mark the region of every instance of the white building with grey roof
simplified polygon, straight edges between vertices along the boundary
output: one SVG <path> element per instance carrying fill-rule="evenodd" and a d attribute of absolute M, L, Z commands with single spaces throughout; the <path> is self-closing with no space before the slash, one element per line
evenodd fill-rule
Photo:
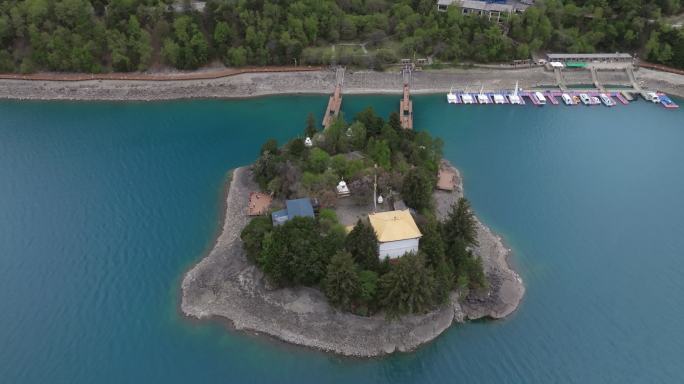
<path fill-rule="evenodd" d="M 459 7 L 464 15 L 475 15 L 485 17 L 490 21 L 503 22 L 511 14 L 523 12 L 534 3 L 534 0 L 520 0 L 498 1 L 466 0 L 437 0 L 437 7 L 438 11 L 447 11 L 448 7 L 453 6 Z"/>

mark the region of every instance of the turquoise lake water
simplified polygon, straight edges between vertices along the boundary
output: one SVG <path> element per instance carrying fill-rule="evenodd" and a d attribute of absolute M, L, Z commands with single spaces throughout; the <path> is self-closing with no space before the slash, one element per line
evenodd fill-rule
<path fill-rule="evenodd" d="M 458 325 L 416 352 L 369 360 L 345 359 L 230 330 L 221 325 L 188 321 L 177 312 L 181 275 L 210 248 L 219 224 L 225 171 L 253 161 L 262 141 L 271 136 L 283 141 L 299 133 L 310 110 L 320 115 L 328 100 L 321 96 L 293 96 L 234 101 L 210 100 L 139 103 L 0 102 L 0 383 L 348 383 L 475 383 L 634 383 L 681 382 L 684 378 L 684 281 L 684 109 L 671 111 L 643 102 L 608 109 L 601 107 L 448 106 L 442 95 L 415 97 L 416 125 L 445 139 L 445 156 L 463 171 L 467 195 L 484 222 L 500 233 L 514 250 L 512 261 L 524 280 L 528 291 L 518 311 L 506 320 Z M 370 103 L 385 116 L 398 106 L 398 96 L 345 96 L 344 111 L 349 117 Z"/>

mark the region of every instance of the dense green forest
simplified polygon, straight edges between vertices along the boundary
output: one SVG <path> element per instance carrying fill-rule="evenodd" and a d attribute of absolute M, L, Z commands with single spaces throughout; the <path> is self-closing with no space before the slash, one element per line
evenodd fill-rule
<path fill-rule="evenodd" d="M 684 68 L 684 30 L 670 27 L 667 16 L 680 15 L 684 8 L 679 0 L 594 0 L 582 1 L 540 0 L 522 15 L 512 15 L 501 26 L 476 16 L 465 16 L 454 6 L 447 12 L 437 12 L 434 0 L 209 0 L 201 12 L 188 1 L 158 0 L 3 0 L 0 4 L 0 71 L 31 72 L 41 70 L 90 72 L 140 71 L 168 66 L 183 69 L 194 69 L 216 60 L 230 66 L 259 65 L 325 64 L 336 63 L 378 68 L 404 57 L 431 56 L 441 62 L 496 62 L 530 57 L 530 52 L 541 50 L 578 52 L 609 51 L 635 52 L 647 60 Z M 341 42 L 365 43 L 364 47 L 357 46 L 332 46 Z"/>
<path fill-rule="evenodd" d="M 445 303 L 454 287 L 463 295 L 488 287 L 482 261 L 472 250 L 477 244 L 476 222 L 468 201 L 462 198 L 455 202 L 444 220 L 438 220 L 433 193 L 441 160 L 441 140 L 432 138 L 428 132 L 402 129 L 398 112 L 393 112 L 386 120 L 377 115 L 371 107 L 356 115 L 351 125 L 339 118 L 323 132 L 318 132 L 311 114 L 302 135 L 279 147 L 274 139 L 265 142 L 252 169 L 254 178 L 262 190 L 272 194 L 280 203 L 287 198 L 315 197 L 321 208 L 316 218 L 296 217 L 280 225 L 273 226 L 270 215 L 253 218 L 240 234 L 247 259 L 259 266 L 273 286 L 310 286 L 320 288 L 335 307 L 362 315 L 368 315 L 383 311 L 391 317 L 412 313 L 422 313 Z M 407 253 L 391 264 L 388 258 L 381 259 L 375 231 L 366 219 L 361 220 L 348 232 L 338 220 L 338 212 L 361 210 L 371 214 L 375 190 L 384 195 L 388 205 L 400 199 L 415 210 L 412 215 L 422 232 L 418 253 Z M 342 203 L 334 191 L 340 179 L 346 180 L 352 195 Z M 313 137 L 313 147 L 305 147 L 304 137 Z"/>

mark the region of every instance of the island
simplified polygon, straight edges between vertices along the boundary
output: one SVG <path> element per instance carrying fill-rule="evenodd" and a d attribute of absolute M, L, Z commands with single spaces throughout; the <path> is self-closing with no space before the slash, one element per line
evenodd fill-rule
<path fill-rule="evenodd" d="M 402 128 L 399 115 L 394 112 L 386 122 L 370 108 L 358 114 L 350 125 L 341 117 L 320 133 L 310 115 L 303 134 L 280 147 L 271 139 L 263 145 L 258 160 L 250 166 L 233 169 L 227 186 L 223 226 L 212 250 L 186 273 L 182 282 L 181 311 L 190 318 L 227 320 L 235 329 L 269 335 L 283 341 L 348 356 L 367 357 L 411 350 L 436 338 L 453 324 L 481 318 L 501 319 L 515 311 L 525 292 L 522 280 L 508 263 L 509 251 L 498 236 L 476 218 L 463 194 L 463 184 L 459 171 L 441 157 L 441 142 L 425 132 Z"/>

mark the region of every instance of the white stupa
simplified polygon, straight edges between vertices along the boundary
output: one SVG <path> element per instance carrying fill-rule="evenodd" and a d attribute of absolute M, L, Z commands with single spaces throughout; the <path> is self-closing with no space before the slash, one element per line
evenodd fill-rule
<path fill-rule="evenodd" d="M 382 196 L 380 195 L 379 195 L 377 200 L 378 204 L 382 204 L 384 200 Z"/>
<path fill-rule="evenodd" d="M 350 195 L 350 192 L 348 187 L 345 181 L 341 180 L 338 184 L 336 188 L 338 197 L 345 197 Z"/>
<path fill-rule="evenodd" d="M 312 147 L 313 145 L 313 143 L 310 137 L 306 137 L 306 139 L 304 141 L 304 145 L 307 147 Z"/>

